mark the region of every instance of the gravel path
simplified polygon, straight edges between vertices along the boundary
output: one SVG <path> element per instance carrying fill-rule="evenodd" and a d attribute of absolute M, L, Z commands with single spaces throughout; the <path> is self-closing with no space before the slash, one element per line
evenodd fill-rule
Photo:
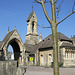
<path fill-rule="evenodd" d="M 39 67 L 31 66 L 27 66 L 27 70 L 25 74 L 26 75 L 53 75 L 53 68 L 49 68 Z M 75 68 L 60 68 L 60 75 L 75 75 Z"/>

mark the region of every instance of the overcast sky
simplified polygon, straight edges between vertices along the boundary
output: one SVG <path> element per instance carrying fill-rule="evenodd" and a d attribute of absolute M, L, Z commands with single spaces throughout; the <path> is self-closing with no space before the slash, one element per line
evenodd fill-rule
<path fill-rule="evenodd" d="M 5 36 L 6 35 L 8 31 L 8 26 L 9 28 L 9 30 L 12 31 L 16 25 L 16 27 L 18 32 L 24 44 L 26 38 L 27 30 L 27 23 L 26 21 L 32 11 L 32 6 L 33 4 L 33 9 L 36 15 L 38 20 L 38 24 L 41 25 L 43 25 L 49 27 L 50 25 L 47 21 L 43 12 L 41 5 L 37 3 L 34 3 L 32 2 L 36 0 L 0 0 L 0 41 L 2 41 Z M 58 32 L 60 32 L 67 36 L 68 37 L 72 36 L 70 35 L 75 35 L 75 14 L 74 14 L 71 16 L 63 22 L 62 23 L 58 25 Z M 73 1 L 75 0 L 64 0 L 63 4 L 62 4 L 60 13 L 59 14 L 58 22 L 68 15 L 72 10 L 73 5 Z M 51 30 L 52 29 L 43 29 L 39 27 L 38 28 L 38 34 L 39 34 L 41 33 L 43 38 L 47 37 L 48 35 L 52 33 Z M 50 3 L 46 3 L 46 5 L 47 11 L 51 19 L 51 10 Z M 58 5 L 60 3 L 59 1 Z M 58 0 L 61 1 L 63 0 Z M 49 1 L 51 0 L 47 0 Z"/>

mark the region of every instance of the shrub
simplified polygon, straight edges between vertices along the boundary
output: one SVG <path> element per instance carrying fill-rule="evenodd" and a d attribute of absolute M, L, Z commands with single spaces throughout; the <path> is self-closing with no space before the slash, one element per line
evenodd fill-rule
<path fill-rule="evenodd" d="M 59 62 L 59 67 L 63 67 L 63 62 Z"/>
<path fill-rule="evenodd" d="M 59 67 L 63 67 L 63 62 L 59 62 Z M 51 68 L 53 68 L 53 62 L 51 62 Z"/>

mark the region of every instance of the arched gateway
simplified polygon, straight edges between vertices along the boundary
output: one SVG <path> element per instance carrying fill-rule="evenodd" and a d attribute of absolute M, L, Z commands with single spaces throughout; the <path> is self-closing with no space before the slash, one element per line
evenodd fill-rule
<path fill-rule="evenodd" d="M 20 65 L 23 65 L 24 64 L 25 52 L 25 47 L 16 29 L 16 26 L 15 29 L 12 31 L 7 33 L 7 34 L 3 40 L 1 46 L 1 47 L 3 54 L 2 56 L 4 56 L 4 60 L 7 60 L 7 56 L 8 46 L 11 45 L 13 49 L 14 55 L 14 60 L 18 61 L 19 66 Z"/>

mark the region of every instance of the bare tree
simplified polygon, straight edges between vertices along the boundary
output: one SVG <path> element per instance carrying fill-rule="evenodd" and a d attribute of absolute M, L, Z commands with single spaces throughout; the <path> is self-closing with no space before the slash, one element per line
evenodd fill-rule
<path fill-rule="evenodd" d="M 35 0 L 36 2 L 41 4 L 45 15 L 47 19 L 50 24 L 52 31 L 53 45 L 53 63 L 54 67 L 53 70 L 54 68 L 53 72 L 54 70 L 54 75 L 59 75 L 59 70 L 58 57 L 58 43 L 57 32 L 57 28 L 58 24 L 59 24 L 69 17 L 70 16 L 75 13 L 74 8 L 74 4 L 73 6 L 73 10 L 72 8 L 73 11 L 67 16 L 59 22 L 57 24 L 57 19 L 59 13 L 59 9 L 57 13 L 57 18 L 56 16 L 56 8 L 55 3 L 59 2 L 57 1 L 59 0 L 53 0 L 47 1 L 51 3 L 52 15 L 52 21 L 48 14 L 45 6 L 45 2 L 46 3 L 48 2 L 45 0 Z M 60 8 L 60 5 L 59 8 L 58 9 Z"/>

